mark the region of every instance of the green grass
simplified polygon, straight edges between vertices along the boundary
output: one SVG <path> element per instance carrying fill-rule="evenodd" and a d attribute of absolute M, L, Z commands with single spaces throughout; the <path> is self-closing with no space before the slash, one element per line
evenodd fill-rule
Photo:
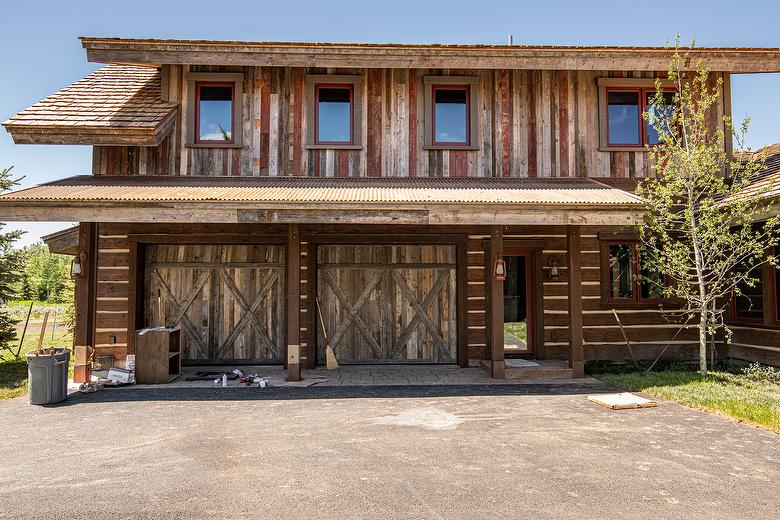
<path fill-rule="evenodd" d="M 780 433 L 780 384 L 766 380 L 757 380 L 742 374 L 727 372 L 711 372 L 705 377 L 690 371 L 651 372 L 646 377 L 636 372 L 624 373 L 597 373 L 592 375 L 609 384 L 632 391 L 636 391 L 660 398 L 674 401 L 684 405 L 722 414 L 737 420 L 761 426 Z"/>
<path fill-rule="evenodd" d="M 0 400 L 8 399 L 27 394 L 27 364 L 25 358 L 20 360 L 0 361 Z"/>
<path fill-rule="evenodd" d="M 527 328 L 526 322 L 508 322 L 504 324 L 504 328 L 505 332 L 510 334 L 515 337 L 522 340 L 527 340 Z"/>

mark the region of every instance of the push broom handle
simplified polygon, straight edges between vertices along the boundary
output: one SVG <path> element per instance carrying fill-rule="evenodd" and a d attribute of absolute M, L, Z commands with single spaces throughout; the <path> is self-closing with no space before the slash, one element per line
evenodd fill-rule
<path fill-rule="evenodd" d="M 317 304 L 318 315 L 321 323 L 323 334 L 325 341 L 326 344 L 329 343 L 328 337 L 324 321 L 323 316 L 318 298 L 315 298 L 316 306 Z"/>

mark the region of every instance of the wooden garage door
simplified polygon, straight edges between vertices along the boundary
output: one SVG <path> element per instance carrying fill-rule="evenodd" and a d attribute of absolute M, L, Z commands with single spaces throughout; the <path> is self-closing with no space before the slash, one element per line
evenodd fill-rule
<path fill-rule="evenodd" d="M 456 359 L 456 260 L 455 245 L 393 245 L 389 246 L 363 245 L 319 245 L 318 250 L 318 292 L 328 333 L 340 363 L 413 362 L 453 363 Z M 318 333 L 318 354 L 321 362 L 324 356 L 323 336 Z"/>
<path fill-rule="evenodd" d="M 173 325 L 181 327 L 183 362 L 214 362 L 281 363 L 283 359 L 284 295 L 284 247 L 276 245 L 159 245 L 147 247 L 145 273 L 146 302 L 145 311 L 146 326 Z"/>

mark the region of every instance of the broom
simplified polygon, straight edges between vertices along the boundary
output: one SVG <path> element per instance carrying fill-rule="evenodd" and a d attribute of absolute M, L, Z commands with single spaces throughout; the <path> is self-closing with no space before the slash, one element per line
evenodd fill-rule
<path fill-rule="evenodd" d="M 335 354 L 334 350 L 329 341 L 324 321 L 323 316 L 318 298 L 315 298 L 316 303 L 319 317 L 321 323 L 324 340 L 326 347 L 326 365 L 328 370 L 337 370 L 339 367 Z"/>

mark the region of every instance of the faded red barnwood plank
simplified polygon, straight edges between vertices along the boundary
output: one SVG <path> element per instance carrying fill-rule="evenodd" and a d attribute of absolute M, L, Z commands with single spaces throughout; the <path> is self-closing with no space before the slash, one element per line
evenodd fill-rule
<path fill-rule="evenodd" d="M 537 89 L 536 82 L 537 72 L 533 71 L 529 71 L 528 76 L 528 112 L 527 133 L 528 145 L 527 143 L 528 163 L 528 177 L 537 177 L 537 155 L 536 122 L 536 95 Z"/>
<path fill-rule="evenodd" d="M 346 150 L 337 150 L 337 168 L 336 177 L 349 177 L 349 164 L 350 152 Z"/>
<path fill-rule="evenodd" d="M 230 150 L 225 148 L 221 150 L 221 169 L 220 176 L 228 176 L 228 159 Z"/>
<path fill-rule="evenodd" d="M 567 71 L 558 71 L 558 78 L 559 100 L 559 122 L 558 126 L 559 134 L 559 155 L 560 177 L 569 177 L 569 132 L 568 95 L 569 97 L 568 84 L 568 75 Z"/>
<path fill-rule="evenodd" d="M 502 176 L 506 177 L 510 176 L 510 161 L 511 139 L 510 130 L 511 126 L 510 119 L 510 79 L 508 70 L 502 70 L 500 73 L 501 112 L 502 146 L 501 158 L 502 172 Z"/>
<path fill-rule="evenodd" d="M 468 152 L 464 150 L 451 150 L 449 153 L 449 177 L 466 177 L 468 174 Z"/>
<path fill-rule="evenodd" d="M 270 68 L 264 67 L 261 73 L 261 119 L 260 152 L 260 168 L 268 168 L 270 137 Z"/>
<path fill-rule="evenodd" d="M 382 80 L 384 71 L 381 69 L 369 69 L 367 75 L 367 141 L 366 145 L 367 155 L 367 169 L 366 176 L 371 177 L 382 177 Z"/>
<path fill-rule="evenodd" d="M 293 81 L 294 83 L 293 129 L 293 147 L 292 170 L 292 175 L 297 176 L 303 175 L 302 166 L 302 155 L 303 151 L 302 134 L 303 104 L 303 69 L 295 69 Z"/>
<path fill-rule="evenodd" d="M 409 74 L 408 89 L 409 125 L 408 140 L 408 176 L 417 176 L 417 101 L 418 97 L 417 78 L 417 69 L 410 69 L 408 73 Z"/>

